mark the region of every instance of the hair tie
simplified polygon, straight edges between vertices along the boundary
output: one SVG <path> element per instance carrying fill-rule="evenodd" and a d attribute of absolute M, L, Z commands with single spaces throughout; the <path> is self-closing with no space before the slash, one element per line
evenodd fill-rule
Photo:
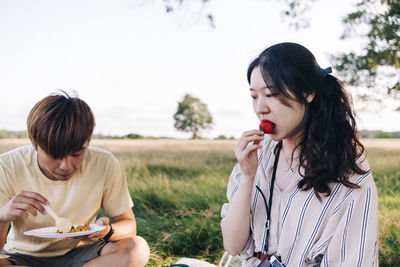
<path fill-rule="evenodd" d="M 332 68 L 330 67 L 328 67 L 324 69 L 322 68 L 320 68 L 321 73 L 324 78 L 329 74 L 332 73 Z"/>

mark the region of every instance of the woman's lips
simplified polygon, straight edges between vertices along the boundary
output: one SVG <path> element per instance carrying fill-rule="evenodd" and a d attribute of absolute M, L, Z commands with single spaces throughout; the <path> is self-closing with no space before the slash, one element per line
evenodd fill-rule
<path fill-rule="evenodd" d="M 259 126 L 259 129 L 265 133 L 268 134 L 272 133 L 275 128 L 275 124 L 267 120 L 263 121 L 262 121 Z"/>

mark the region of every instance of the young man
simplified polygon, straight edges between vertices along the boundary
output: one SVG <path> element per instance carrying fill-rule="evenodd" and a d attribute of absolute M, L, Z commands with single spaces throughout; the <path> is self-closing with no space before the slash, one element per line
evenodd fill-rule
<path fill-rule="evenodd" d="M 127 186 L 125 174 L 117 159 L 110 153 L 101 149 L 88 146 L 95 124 L 91 108 L 82 100 L 64 93 L 47 96 L 34 106 L 27 119 L 28 132 L 32 146 L 21 147 L 0 155 L 0 252 L 3 247 L 0 266 L 12 265 L 41 266 L 143 266 L 147 263 L 150 253 L 148 245 L 144 239 L 136 235 L 136 223 L 132 208 L 133 204 Z M 88 235 L 72 238 L 43 238 L 23 235 L 25 231 L 44 227 L 55 226 L 55 221 L 45 211 L 43 205 L 48 205 L 61 217 L 67 218 L 73 224 L 96 223 L 107 227 L 103 230 Z M 94 222 L 101 207 L 112 218 L 102 217 Z"/>

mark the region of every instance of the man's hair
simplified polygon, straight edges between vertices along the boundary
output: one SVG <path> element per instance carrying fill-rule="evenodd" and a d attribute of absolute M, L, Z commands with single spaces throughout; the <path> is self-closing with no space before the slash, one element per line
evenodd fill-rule
<path fill-rule="evenodd" d="M 92 135 L 95 124 L 94 116 L 89 106 L 75 94 L 71 96 L 64 91 L 60 90 L 60 93 L 54 93 L 42 99 L 33 107 L 28 116 L 27 121 L 28 134 L 34 144 L 40 146 L 47 154 L 56 159 L 62 158 L 71 153 L 81 150 L 86 141 L 89 141 Z"/>

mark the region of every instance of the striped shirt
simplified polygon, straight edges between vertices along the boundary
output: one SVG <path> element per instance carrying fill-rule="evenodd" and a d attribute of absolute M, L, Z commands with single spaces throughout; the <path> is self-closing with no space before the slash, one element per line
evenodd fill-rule
<path fill-rule="evenodd" d="M 352 189 L 338 183 L 330 184 L 331 193 L 328 197 L 323 196 L 320 202 L 312 190 L 304 191 L 297 188 L 297 183 L 301 178 L 300 174 L 295 181 L 282 192 L 275 183 L 274 188 L 271 213 L 268 254 L 276 253 L 280 255 L 284 264 L 289 267 L 322 266 L 341 266 L 345 267 L 378 266 L 378 204 L 376 187 L 367 160 L 363 159 L 359 165 L 368 172 L 362 175 L 358 174 L 353 174 L 348 177 L 350 181 L 357 184 L 361 188 Z M 254 252 L 265 252 L 266 232 L 266 209 L 264 200 L 255 186 L 259 186 L 268 201 L 272 173 L 275 156 L 273 152 L 277 143 L 266 137 L 262 143 L 263 148 L 259 150 L 258 156 L 259 162 L 253 187 L 250 211 L 251 215 L 250 234 L 247 243 L 240 254 L 245 260 L 243 266 L 253 267 L 260 263 L 258 259 L 252 256 Z M 238 189 L 241 177 L 240 165 L 236 164 L 231 174 L 227 189 L 227 196 L 229 203 L 225 203 L 222 207 L 221 213 L 222 219 L 227 214 Z"/>

